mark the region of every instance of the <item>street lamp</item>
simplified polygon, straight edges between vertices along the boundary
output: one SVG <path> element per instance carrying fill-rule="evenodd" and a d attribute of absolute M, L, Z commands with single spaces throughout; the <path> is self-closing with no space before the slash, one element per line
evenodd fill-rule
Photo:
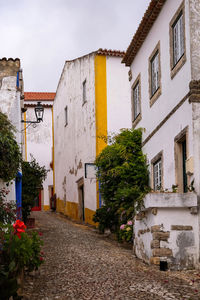
<path fill-rule="evenodd" d="M 37 102 L 37 104 L 35 108 L 36 121 L 26 121 L 22 120 L 21 122 L 26 123 L 39 123 L 43 121 L 44 108 L 41 104 L 41 102 Z"/>

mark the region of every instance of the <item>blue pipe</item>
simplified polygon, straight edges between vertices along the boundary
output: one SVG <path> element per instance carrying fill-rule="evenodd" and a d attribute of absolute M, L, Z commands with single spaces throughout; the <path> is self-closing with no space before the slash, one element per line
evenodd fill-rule
<path fill-rule="evenodd" d="M 17 80 L 16 85 L 18 89 L 19 87 L 19 70 L 17 73 Z"/>
<path fill-rule="evenodd" d="M 17 219 L 22 219 L 22 174 L 19 172 L 18 171 L 15 181 L 16 199 L 17 213 Z"/>

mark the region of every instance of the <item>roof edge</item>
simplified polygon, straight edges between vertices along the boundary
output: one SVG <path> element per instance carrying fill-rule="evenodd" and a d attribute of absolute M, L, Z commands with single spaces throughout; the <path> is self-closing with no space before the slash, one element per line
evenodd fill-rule
<path fill-rule="evenodd" d="M 122 63 L 126 63 L 126 66 L 130 66 L 138 52 L 146 38 L 149 32 L 157 18 L 164 5 L 166 1 L 167 0 L 151 0 L 151 1 L 142 19 L 134 36 L 133 37 L 131 42 L 127 49 L 127 50 L 123 58 Z"/>
<path fill-rule="evenodd" d="M 84 58 L 91 55 L 98 55 L 107 56 L 120 57 L 124 57 L 125 53 L 125 51 L 116 50 L 106 49 L 99 48 L 98 50 L 94 51 L 84 55 L 71 60 L 67 60 L 64 62 L 68 63 L 76 61 L 76 60 Z"/>

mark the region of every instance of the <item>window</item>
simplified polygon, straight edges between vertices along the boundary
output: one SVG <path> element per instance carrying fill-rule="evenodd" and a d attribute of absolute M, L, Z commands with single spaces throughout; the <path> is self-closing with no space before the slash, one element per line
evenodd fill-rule
<path fill-rule="evenodd" d="M 160 151 L 151 161 L 151 175 L 152 173 L 151 180 L 151 186 L 154 191 L 157 191 L 163 188 L 164 187 L 163 178 L 163 151 Z"/>
<path fill-rule="evenodd" d="M 162 186 L 162 163 L 161 158 L 153 164 L 153 171 L 154 187 L 155 192 L 156 190 L 160 190 Z"/>
<path fill-rule="evenodd" d="M 152 59 L 151 62 L 151 96 L 153 96 L 155 94 L 159 87 L 159 58 L 158 53 L 157 51 L 155 55 Z"/>
<path fill-rule="evenodd" d="M 140 97 L 139 92 L 139 80 L 134 87 L 133 90 L 133 98 L 134 114 L 134 121 L 137 118 L 140 113 L 140 106 L 139 95 Z"/>
<path fill-rule="evenodd" d="M 185 43 L 186 45 L 185 38 L 185 19 L 184 0 L 183 2 L 172 19 L 170 23 L 170 60 L 171 74 L 171 78 L 173 78 L 183 65 L 185 63 L 186 59 L 186 52 Z"/>
<path fill-rule="evenodd" d="M 86 101 L 86 81 L 85 79 L 82 85 L 83 85 L 83 105 Z"/>
<path fill-rule="evenodd" d="M 175 172 L 176 184 L 178 187 L 178 192 L 183 193 L 187 192 L 188 190 L 189 176 L 187 175 L 186 168 L 186 161 L 188 157 L 188 127 L 186 127 L 176 136 L 174 140 L 175 144 L 175 149 L 174 147 L 175 153 Z"/>
<path fill-rule="evenodd" d="M 183 14 L 181 11 L 181 13 L 176 21 L 173 25 L 173 61 L 174 67 L 183 55 L 184 53 L 184 36 L 183 19 Z"/>
<path fill-rule="evenodd" d="M 68 124 L 68 108 L 66 105 L 65 110 L 65 126 L 69 125 Z"/>
<path fill-rule="evenodd" d="M 159 41 L 149 58 L 149 93 L 150 101 L 150 105 L 151 107 L 161 94 L 161 76 L 160 57 L 160 43 Z"/>
<path fill-rule="evenodd" d="M 140 73 L 134 82 L 132 86 L 132 95 L 131 93 L 132 101 L 132 118 L 133 128 L 138 124 L 142 117 L 141 116 L 141 84 Z"/>

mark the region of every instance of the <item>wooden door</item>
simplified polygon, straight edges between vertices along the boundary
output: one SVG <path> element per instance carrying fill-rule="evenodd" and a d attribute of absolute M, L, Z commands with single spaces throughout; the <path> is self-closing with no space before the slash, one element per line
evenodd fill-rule
<path fill-rule="evenodd" d="M 34 199 L 34 205 L 31 210 L 34 211 L 41 211 L 41 190 L 40 190 L 37 197 Z"/>

